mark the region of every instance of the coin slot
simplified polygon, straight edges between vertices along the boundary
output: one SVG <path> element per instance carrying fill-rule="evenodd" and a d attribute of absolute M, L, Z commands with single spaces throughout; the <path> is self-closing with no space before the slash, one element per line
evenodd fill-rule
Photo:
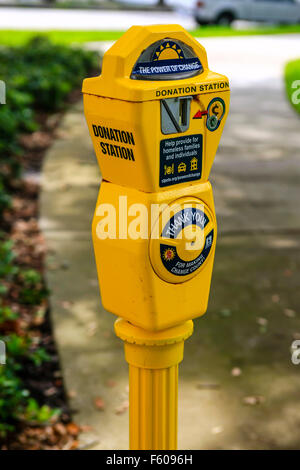
<path fill-rule="evenodd" d="M 187 124 L 187 116 L 188 104 L 188 100 L 184 98 L 182 99 L 180 99 L 179 110 L 180 125 L 185 127 Z"/>
<path fill-rule="evenodd" d="M 189 129 L 191 104 L 192 96 L 177 98 L 161 99 L 161 129 L 163 134 L 170 134 L 181 133 L 185 132 Z"/>

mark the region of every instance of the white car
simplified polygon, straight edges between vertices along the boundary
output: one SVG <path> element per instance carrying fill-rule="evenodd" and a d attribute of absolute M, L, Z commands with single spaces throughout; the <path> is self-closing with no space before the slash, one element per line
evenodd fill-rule
<path fill-rule="evenodd" d="M 256 21 L 285 24 L 291 24 L 300 23 L 300 0 L 198 0 L 196 4 L 194 15 L 196 20 L 199 24 L 212 24 L 228 25 L 237 19 L 241 20 Z"/>

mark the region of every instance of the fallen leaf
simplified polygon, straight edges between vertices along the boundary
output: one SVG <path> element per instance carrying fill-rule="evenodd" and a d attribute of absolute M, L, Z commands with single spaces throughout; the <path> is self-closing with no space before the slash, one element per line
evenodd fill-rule
<path fill-rule="evenodd" d="M 273 303 L 279 303 L 280 300 L 280 296 L 277 294 L 273 294 L 271 298 Z"/>
<path fill-rule="evenodd" d="M 258 318 L 257 319 L 257 323 L 261 326 L 266 326 L 268 324 L 268 320 L 266 318 L 260 317 Z"/>
<path fill-rule="evenodd" d="M 105 405 L 104 402 L 101 397 L 96 397 L 94 400 L 94 404 L 97 409 L 101 411 L 103 411 L 105 409 Z"/>
<path fill-rule="evenodd" d="M 68 301 L 66 300 L 61 302 L 61 306 L 65 309 L 69 309 L 73 304 L 73 302 L 72 301 Z"/>
<path fill-rule="evenodd" d="M 70 439 L 63 447 L 62 450 L 73 450 L 77 448 L 79 444 L 80 443 L 76 440 L 74 440 Z"/>
<path fill-rule="evenodd" d="M 290 309 L 284 309 L 284 315 L 288 317 L 289 318 L 294 318 L 296 316 L 296 312 L 294 310 Z"/>
<path fill-rule="evenodd" d="M 36 131 L 30 134 L 24 134 L 20 136 L 19 140 L 22 146 L 26 148 L 28 150 L 33 150 L 44 149 L 48 147 L 51 143 L 51 136 L 46 132 L 40 131 Z"/>
<path fill-rule="evenodd" d="M 123 402 L 120 406 L 115 409 L 115 414 L 120 415 L 124 413 L 129 407 L 129 403 L 127 400 Z"/>
<path fill-rule="evenodd" d="M 74 390 L 69 390 L 68 393 L 68 397 L 71 398 L 75 398 L 77 396 L 77 392 Z"/>
<path fill-rule="evenodd" d="M 36 326 L 38 326 L 44 323 L 45 319 L 46 312 L 46 308 L 44 307 L 45 308 L 41 307 L 43 308 L 38 309 L 35 313 L 32 323 Z"/>
<path fill-rule="evenodd" d="M 70 447 L 69 448 L 70 450 L 74 450 L 78 448 L 79 444 L 79 441 L 77 440 L 73 440 L 73 441 Z"/>
<path fill-rule="evenodd" d="M 95 322 L 91 322 L 87 327 L 87 335 L 91 337 L 92 336 L 94 336 L 97 330 L 97 323 Z"/>
<path fill-rule="evenodd" d="M 243 402 L 245 405 L 249 405 L 251 406 L 260 404 L 264 402 L 265 402 L 265 398 L 263 396 L 259 396 L 259 395 L 257 396 L 247 396 L 243 398 Z"/>
<path fill-rule="evenodd" d="M 109 387 L 112 388 L 116 386 L 117 385 L 116 381 L 109 379 L 111 380 L 107 380 L 106 384 L 108 388 Z"/>
<path fill-rule="evenodd" d="M 50 387 L 50 388 L 45 390 L 44 393 L 45 396 L 52 396 L 57 393 L 57 389 L 54 387 Z"/>
<path fill-rule="evenodd" d="M 58 434 L 62 436 L 66 435 L 67 433 L 67 431 L 65 425 L 64 425 L 60 422 L 56 423 L 53 427 L 54 431 Z"/>
<path fill-rule="evenodd" d="M 92 426 L 88 425 L 82 425 L 81 424 L 80 429 L 82 433 L 90 432 L 94 431 L 94 428 Z"/>
<path fill-rule="evenodd" d="M 80 432 L 80 428 L 76 423 L 72 422 L 66 425 L 67 430 L 69 434 L 76 437 Z"/>
<path fill-rule="evenodd" d="M 234 367 L 231 371 L 231 375 L 234 377 L 239 377 L 242 373 L 241 369 L 238 367 Z"/>

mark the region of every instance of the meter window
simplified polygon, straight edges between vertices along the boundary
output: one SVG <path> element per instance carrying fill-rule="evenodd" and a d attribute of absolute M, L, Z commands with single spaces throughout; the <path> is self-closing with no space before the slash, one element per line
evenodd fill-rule
<path fill-rule="evenodd" d="M 162 133 L 166 135 L 168 134 L 181 133 L 185 132 L 189 129 L 190 119 L 190 109 L 192 97 L 186 97 L 163 99 L 161 101 L 161 129 Z"/>

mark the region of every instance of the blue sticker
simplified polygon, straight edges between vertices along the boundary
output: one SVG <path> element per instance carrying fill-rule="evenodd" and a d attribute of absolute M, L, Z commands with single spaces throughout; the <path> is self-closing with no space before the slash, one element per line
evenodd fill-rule
<path fill-rule="evenodd" d="M 209 221 L 208 217 L 203 211 L 196 208 L 191 207 L 189 208 L 185 208 L 178 212 L 173 216 L 171 218 L 165 226 L 162 232 L 161 237 L 167 238 L 176 239 L 181 231 L 186 227 L 190 225 L 196 225 L 202 230 L 205 228 Z"/>
<path fill-rule="evenodd" d="M 213 228 L 206 237 L 204 247 L 202 251 L 195 259 L 188 261 L 181 259 L 177 252 L 177 248 L 166 244 L 160 244 L 160 254 L 162 262 L 165 268 L 171 273 L 177 276 L 186 276 L 191 274 L 200 268 L 206 260 L 211 250 L 213 244 L 214 234 Z"/>
<path fill-rule="evenodd" d="M 133 70 L 131 75 L 144 77 L 149 76 L 156 76 L 173 74 L 197 72 L 204 70 L 198 57 L 190 57 L 186 58 L 182 46 L 171 40 L 167 40 L 158 45 L 155 50 L 154 50 L 150 61 L 140 62 L 138 61 Z"/>
<path fill-rule="evenodd" d="M 197 58 L 191 58 L 187 59 L 180 59 L 166 60 L 147 62 L 138 63 L 133 70 L 132 75 L 147 76 L 151 76 L 171 74 L 187 72 L 198 71 L 202 70 L 202 66 L 200 60 Z"/>

